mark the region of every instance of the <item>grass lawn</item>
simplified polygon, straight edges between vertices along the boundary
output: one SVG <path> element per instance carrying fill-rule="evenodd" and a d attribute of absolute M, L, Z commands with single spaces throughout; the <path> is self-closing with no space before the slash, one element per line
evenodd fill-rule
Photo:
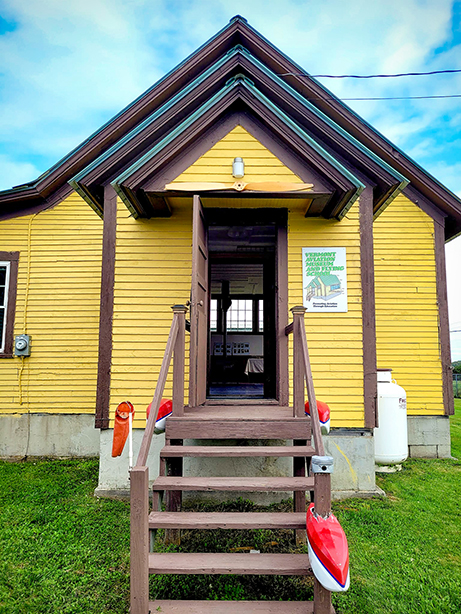
<path fill-rule="evenodd" d="M 129 600 L 129 508 L 128 503 L 94 498 L 92 494 L 97 482 L 98 460 L 37 460 L 17 463 L 0 462 L 0 614 L 76 614 L 127 613 Z M 452 453 L 459 459 L 405 461 L 402 472 L 379 478 L 379 485 L 389 494 L 386 499 L 365 500 L 353 499 L 334 504 L 334 510 L 348 535 L 351 564 L 351 588 L 347 593 L 333 596 L 337 614 L 460 614 L 461 608 L 461 402 L 455 401 L 457 412 L 452 419 Z M 242 599 L 303 599 L 312 596 L 312 579 L 282 577 L 222 576 L 158 576 L 151 579 L 152 596 L 177 598 Z M 232 531 L 194 532 L 184 532 L 181 549 L 228 552 L 231 548 L 250 546 L 265 552 L 295 550 L 290 532 L 257 531 L 241 533 Z M 242 501 L 229 505 L 227 509 L 252 508 L 251 504 Z M 157 549 L 163 548 L 159 539 Z"/>

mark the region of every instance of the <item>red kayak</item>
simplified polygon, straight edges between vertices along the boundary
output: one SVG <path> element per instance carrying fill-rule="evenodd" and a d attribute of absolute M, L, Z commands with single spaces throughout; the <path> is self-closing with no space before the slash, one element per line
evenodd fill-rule
<path fill-rule="evenodd" d="M 325 435 L 330 432 L 330 408 L 326 403 L 321 401 L 317 401 L 317 407 L 319 419 L 321 427 L 321 432 Z M 309 400 L 305 402 L 305 414 L 310 416 Z"/>
<path fill-rule="evenodd" d="M 332 513 L 325 519 L 315 514 L 314 509 L 314 503 L 311 503 L 307 511 L 306 526 L 307 530 L 309 558 L 314 575 L 323 587 L 330 591 L 341 592 L 348 590 L 350 584 L 349 563 L 349 557 L 347 539 L 339 522 Z"/>
<path fill-rule="evenodd" d="M 166 418 L 172 414 L 172 400 L 162 399 L 161 400 L 155 423 L 154 432 L 156 434 L 160 434 L 165 432 L 165 428 Z M 147 408 L 147 420 L 149 417 L 152 403 L 151 402 Z"/>

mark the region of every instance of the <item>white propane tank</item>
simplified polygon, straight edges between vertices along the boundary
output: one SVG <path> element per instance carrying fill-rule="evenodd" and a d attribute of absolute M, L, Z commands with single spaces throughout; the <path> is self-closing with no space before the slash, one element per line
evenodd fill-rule
<path fill-rule="evenodd" d="M 378 423 L 379 427 L 374 429 L 375 461 L 382 464 L 391 464 L 400 462 L 408 458 L 408 444 L 406 398 L 406 391 L 392 379 L 391 369 L 379 369 L 377 374 L 378 380 Z"/>

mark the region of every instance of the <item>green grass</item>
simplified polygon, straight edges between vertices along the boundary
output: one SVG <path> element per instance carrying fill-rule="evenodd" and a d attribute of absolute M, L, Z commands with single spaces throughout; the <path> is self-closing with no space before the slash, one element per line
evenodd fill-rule
<path fill-rule="evenodd" d="M 0 463 L 0 614 L 55 614 L 124 613 L 128 611 L 129 589 L 129 504 L 122 502 L 94 498 L 92 494 L 97 483 L 98 460 L 42 460 L 14 463 Z"/>
<path fill-rule="evenodd" d="M 0 462 L 0 614 L 76 614 L 127 613 L 129 600 L 129 505 L 124 502 L 94 498 L 92 494 L 97 483 L 98 463 L 94 460 L 42 460 L 13 463 Z M 385 499 L 364 500 L 356 499 L 335 503 L 334 510 L 348 535 L 351 565 L 351 588 L 347 593 L 333 596 L 337 614 L 459 614 L 461 610 L 461 400 L 455 400 L 456 415 L 451 418 L 453 460 L 407 460 L 402 471 L 379 479 L 379 484 L 389 496 Z M 311 599 L 313 581 L 309 578 L 233 576 L 156 576 L 151 579 L 151 595 L 159 597 L 200 599 Z M 222 531 L 183 532 L 180 550 L 227 552 L 236 547 L 252 547 L 263 551 L 297 551 L 290 531 Z M 217 507 L 221 509 L 259 509 L 249 502 L 239 501 Z M 160 534 L 155 549 L 164 549 Z"/>

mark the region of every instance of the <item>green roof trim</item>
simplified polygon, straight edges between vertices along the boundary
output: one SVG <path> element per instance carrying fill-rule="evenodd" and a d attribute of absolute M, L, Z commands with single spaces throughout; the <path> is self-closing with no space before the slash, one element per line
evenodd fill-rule
<path fill-rule="evenodd" d="M 283 112 L 258 90 L 250 80 L 237 76 L 227 82 L 224 87 L 165 137 L 148 152 L 117 177 L 111 184 L 126 204 L 126 200 L 121 184 L 147 163 L 168 144 L 190 126 L 195 121 L 232 89 L 238 85 L 245 87 L 254 96 L 274 113 L 280 119 L 312 148 L 326 160 L 354 185 L 356 189 L 348 205 L 350 207 L 366 186 L 313 139 L 308 135 Z"/>

